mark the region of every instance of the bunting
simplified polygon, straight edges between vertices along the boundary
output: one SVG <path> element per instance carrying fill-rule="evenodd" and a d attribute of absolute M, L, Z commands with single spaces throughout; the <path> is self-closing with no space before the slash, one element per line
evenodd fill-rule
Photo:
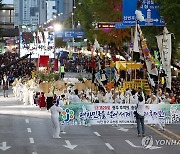
<path fill-rule="evenodd" d="M 146 40 L 144 37 L 140 27 L 138 23 L 137 25 L 137 29 L 140 35 L 140 43 L 142 50 L 142 54 L 147 68 L 148 78 L 148 80 L 151 82 L 149 82 L 152 87 L 155 88 L 155 85 L 157 84 L 155 84 L 158 77 L 158 72 L 157 68 L 155 64 L 155 60 L 153 56 L 151 55 L 150 50 L 149 50 L 147 45 Z"/>

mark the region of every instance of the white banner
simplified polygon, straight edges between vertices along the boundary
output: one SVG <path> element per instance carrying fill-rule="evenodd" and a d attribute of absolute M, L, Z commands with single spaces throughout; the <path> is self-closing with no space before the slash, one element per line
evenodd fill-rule
<path fill-rule="evenodd" d="M 136 104 L 115 104 L 97 103 L 93 104 L 89 103 L 73 103 L 71 104 L 63 107 L 64 109 L 60 117 L 60 121 L 65 124 L 72 125 L 77 125 L 92 124 L 96 125 L 103 124 L 131 124 L 136 123 L 136 119 L 134 113 L 136 106 Z M 145 108 L 144 113 L 145 120 L 144 120 L 146 124 L 155 124 L 159 123 L 176 124 L 180 123 L 180 105 L 178 104 L 145 104 Z"/>
<path fill-rule="evenodd" d="M 165 28 L 164 27 L 163 35 L 156 36 L 159 50 L 160 52 L 161 61 L 162 65 L 162 69 L 163 69 L 166 75 L 165 77 L 166 83 L 166 87 L 170 89 L 171 89 L 171 79 L 172 81 L 171 74 L 171 56 L 172 50 L 171 39 L 171 35 L 173 34 L 168 33 L 167 29 Z"/>
<path fill-rule="evenodd" d="M 138 29 L 137 25 L 137 23 L 135 29 L 134 40 L 133 51 L 135 52 L 139 52 L 139 33 L 137 27 Z"/>

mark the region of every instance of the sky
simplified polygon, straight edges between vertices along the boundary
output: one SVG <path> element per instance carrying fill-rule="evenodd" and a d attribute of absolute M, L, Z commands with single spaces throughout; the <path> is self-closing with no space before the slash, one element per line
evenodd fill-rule
<path fill-rule="evenodd" d="M 5 4 L 13 4 L 13 0 L 2 0 L 2 3 Z"/>

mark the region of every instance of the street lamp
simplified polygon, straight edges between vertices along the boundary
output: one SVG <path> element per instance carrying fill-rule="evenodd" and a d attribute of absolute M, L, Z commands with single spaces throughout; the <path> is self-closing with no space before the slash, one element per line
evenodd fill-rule
<path fill-rule="evenodd" d="M 54 27 L 54 32 L 57 32 L 61 30 L 62 29 L 62 25 L 57 23 L 55 25 L 54 23 L 53 29 Z"/>
<path fill-rule="evenodd" d="M 62 31 L 62 25 L 57 23 L 56 22 L 53 26 L 54 36 L 54 60 L 56 57 L 56 48 L 55 37 L 55 33 L 60 31 L 61 29 Z"/>

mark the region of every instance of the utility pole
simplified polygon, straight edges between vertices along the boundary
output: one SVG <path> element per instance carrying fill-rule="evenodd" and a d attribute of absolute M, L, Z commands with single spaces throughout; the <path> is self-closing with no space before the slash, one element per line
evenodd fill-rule
<path fill-rule="evenodd" d="M 74 27 L 75 29 L 74 24 L 74 9 L 76 8 L 75 5 L 75 0 L 73 0 L 73 4 L 72 13 L 72 29 L 74 33 Z M 74 53 L 74 35 L 72 38 L 72 50 Z"/>

